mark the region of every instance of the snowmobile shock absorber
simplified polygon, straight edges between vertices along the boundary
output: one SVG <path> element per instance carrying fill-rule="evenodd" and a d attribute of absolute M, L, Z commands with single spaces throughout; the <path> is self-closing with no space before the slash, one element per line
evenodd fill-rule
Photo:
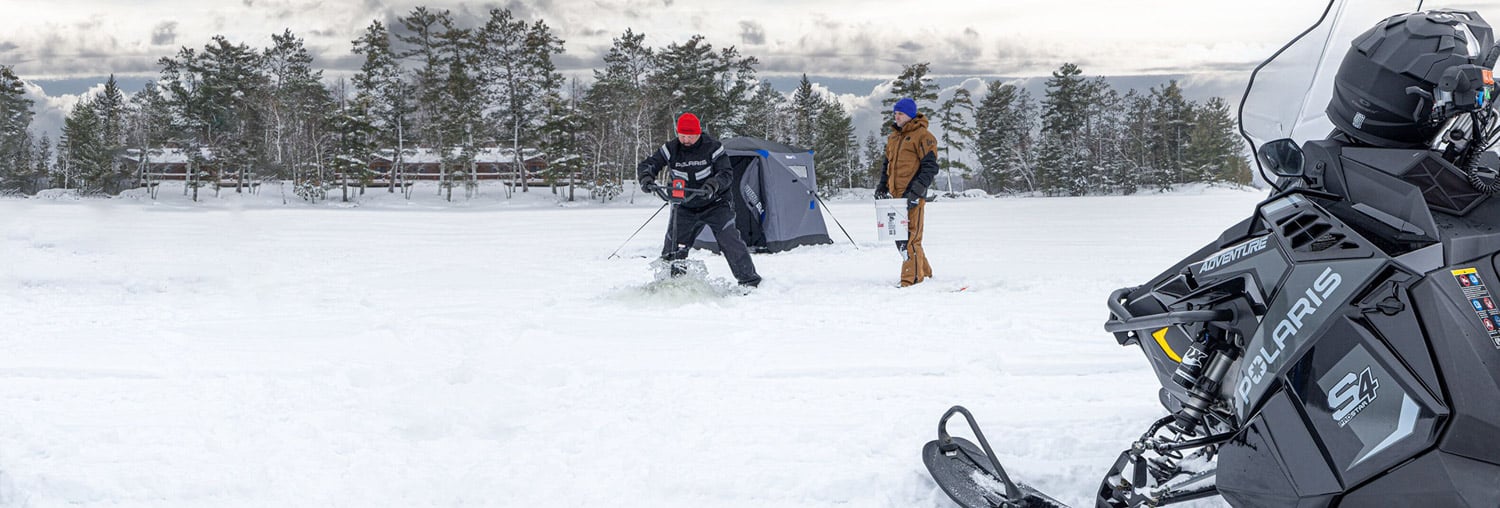
<path fill-rule="evenodd" d="M 1179 428 L 1183 434 L 1191 434 L 1200 425 L 1204 424 L 1204 417 L 1208 412 L 1215 399 L 1214 395 L 1222 380 L 1229 370 L 1232 360 L 1229 355 L 1218 351 L 1214 351 L 1208 355 L 1207 368 L 1202 371 L 1203 375 L 1195 381 L 1195 386 L 1189 390 L 1189 400 L 1184 402 L 1182 410 L 1175 414 Z"/>
<path fill-rule="evenodd" d="M 1209 355 L 1205 353 L 1200 341 L 1194 341 L 1181 356 L 1181 361 L 1173 374 L 1172 380 L 1184 389 L 1191 390 L 1195 388 L 1202 373 Z"/>

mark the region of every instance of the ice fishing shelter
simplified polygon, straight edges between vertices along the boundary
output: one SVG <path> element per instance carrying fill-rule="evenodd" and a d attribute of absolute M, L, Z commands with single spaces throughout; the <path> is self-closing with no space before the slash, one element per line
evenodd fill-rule
<path fill-rule="evenodd" d="M 812 151 L 750 137 L 737 137 L 722 141 L 734 171 L 735 186 L 731 193 L 736 213 L 736 224 L 745 243 L 755 252 L 780 252 L 804 245 L 832 244 L 815 195 L 817 187 Z M 718 252 L 718 245 L 710 229 L 705 227 L 696 239 L 694 246 Z"/>

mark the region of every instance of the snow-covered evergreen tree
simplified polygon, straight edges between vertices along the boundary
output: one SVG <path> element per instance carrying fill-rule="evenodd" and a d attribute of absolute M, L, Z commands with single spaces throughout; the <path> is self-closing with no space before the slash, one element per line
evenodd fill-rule
<path fill-rule="evenodd" d="M 818 133 L 818 123 L 825 107 L 825 100 L 816 92 L 807 76 L 803 74 L 798 87 L 792 96 L 788 112 L 791 129 L 790 141 L 792 145 L 804 147 L 811 147 L 816 144 Z"/>
<path fill-rule="evenodd" d="M 659 135 L 671 133 L 677 116 L 685 112 L 694 112 L 700 119 L 705 131 L 716 137 L 723 138 L 735 135 L 734 126 L 740 125 L 745 105 L 757 84 L 754 67 L 759 62 L 753 57 L 742 57 L 735 47 L 724 48 L 716 52 L 702 35 L 695 35 L 685 42 L 671 44 L 656 54 L 656 68 L 649 85 L 652 94 L 660 99 L 653 124 Z"/>
<path fill-rule="evenodd" d="M 928 75 L 930 71 L 930 62 L 923 62 L 906 66 L 901 74 L 893 81 L 889 96 L 882 100 L 882 112 L 888 115 L 895 103 L 902 98 L 912 98 L 917 104 L 919 114 L 926 115 L 929 119 L 933 116 L 935 107 L 939 98 L 939 87 Z"/>
<path fill-rule="evenodd" d="M 653 122 L 660 98 L 650 91 L 657 72 L 655 51 L 644 43 L 644 36 L 627 29 L 620 37 L 613 39 L 611 48 L 604 58 L 604 69 L 594 71 L 595 83 L 587 93 L 584 107 L 591 124 L 590 135 L 597 167 L 602 170 L 594 178 L 600 196 L 606 199 L 617 193 L 620 181 L 634 181 L 635 165 L 660 143 L 660 130 Z"/>
<path fill-rule="evenodd" d="M 968 152 L 973 146 L 976 135 L 973 125 L 975 110 L 971 92 L 960 86 L 949 99 L 943 103 L 937 113 L 936 123 L 940 133 L 939 149 L 941 153 L 938 166 L 945 172 L 945 182 L 949 196 L 953 194 L 953 177 L 955 173 L 964 178 L 970 177 L 971 167 L 960 155 Z"/>
<path fill-rule="evenodd" d="M 1227 102 L 1221 98 L 1214 97 L 1194 109 L 1194 117 L 1186 163 L 1198 182 L 1226 182 L 1247 185 L 1252 182 L 1252 174 L 1248 163 L 1241 154 L 1243 140 L 1239 136 L 1233 115 Z"/>
<path fill-rule="evenodd" d="M 96 191 L 108 194 L 117 194 L 129 183 L 133 175 L 132 168 L 126 168 L 121 159 L 125 146 L 127 104 L 124 95 L 112 73 L 108 78 L 103 89 L 94 100 L 94 110 L 98 114 L 101 125 L 98 140 L 100 144 L 101 156 L 108 158 L 107 169 L 89 177 L 94 180 L 92 188 Z"/>
<path fill-rule="evenodd" d="M 352 81 L 356 91 L 356 97 L 370 104 L 370 114 L 377 131 L 381 149 L 390 149 L 392 157 L 391 174 L 386 175 L 388 182 L 388 192 L 393 192 L 398 184 L 405 188 L 404 167 L 408 129 L 415 106 L 410 87 L 406 81 L 400 62 L 391 47 L 389 30 L 378 20 L 372 22 L 354 43 L 353 52 L 365 57 L 360 72 L 355 75 Z"/>
<path fill-rule="evenodd" d="M 412 121 L 407 131 L 413 133 L 417 144 L 438 149 L 453 141 L 444 137 L 445 131 L 439 124 L 442 120 L 439 111 L 447 88 L 445 83 L 448 66 L 445 60 L 443 38 L 444 33 L 453 27 L 452 14 L 446 10 L 434 12 L 423 6 L 415 7 L 407 16 L 398 19 L 404 30 L 395 36 L 402 48 L 395 52 L 399 59 L 410 62 L 414 67 L 411 83 L 411 96 L 414 100 Z"/>
<path fill-rule="evenodd" d="M 61 151 L 65 154 L 67 171 L 59 184 L 66 188 L 74 188 L 84 195 L 104 193 L 106 183 L 112 174 L 111 144 L 105 139 L 106 129 L 104 120 L 97 106 L 97 96 L 91 96 L 79 102 L 67 116 L 62 131 Z"/>
<path fill-rule="evenodd" d="M 974 147 L 980 166 L 980 172 L 989 190 L 997 192 L 1034 192 L 1038 190 L 1035 172 L 1036 150 L 1033 131 L 1036 125 L 1036 107 L 1029 93 L 1019 87 L 999 81 L 990 81 L 986 87 L 986 92 L 975 112 L 976 137 Z"/>
<path fill-rule="evenodd" d="M 451 202 L 453 188 L 462 185 L 470 198 L 477 189 L 477 174 L 476 155 L 488 132 L 482 116 L 485 100 L 479 69 L 481 46 L 469 29 L 449 27 L 441 36 L 442 57 L 447 66 L 437 110 L 438 115 L 435 127 L 441 131 L 444 142 L 436 147 L 441 155 L 441 166 L 443 175 L 441 190 Z"/>
<path fill-rule="evenodd" d="M 1164 86 L 1151 88 L 1150 94 L 1152 101 L 1152 130 L 1153 152 L 1157 155 L 1155 178 L 1150 183 L 1163 190 L 1169 189 L 1176 185 L 1189 182 L 1194 179 L 1185 171 L 1185 164 L 1194 115 L 1193 106 L 1182 94 L 1182 90 L 1174 79 Z"/>
<path fill-rule="evenodd" d="M 0 193 L 23 192 L 33 186 L 26 182 L 31 173 L 23 164 L 31 148 L 28 132 L 34 115 L 32 111 L 33 101 L 25 95 L 24 83 L 15 75 L 12 66 L 0 66 Z"/>
<path fill-rule="evenodd" d="M 763 81 L 758 85 L 747 106 L 743 123 L 737 130 L 745 135 L 753 136 L 772 141 L 790 144 L 785 113 L 787 106 L 787 99 L 783 94 L 775 90 L 769 82 Z"/>
<path fill-rule="evenodd" d="M 44 135 L 38 140 L 32 161 L 33 167 L 24 174 L 25 178 L 21 192 L 27 194 L 35 194 L 50 176 L 52 172 L 53 157 L 55 157 L 53 143 L 50 136 Z"/>
<path fill-rule="evenodd" d="M 268 88 L 265 101 L 261 106 L 265 111 L 265 127 L 269 153 L 264 156 L 266 169 L 277 176 L 298 179 L 297 169 L 310 167 L 316 162 L 315 146 L 311 141 L 320 134 L 321 121 L 332 104 L 331 96 L 322 84 L 322 70 L 313 68 L 313 59 L 301 38 L 287 30 L 273 37 L 273 45 L 265 50 L 263 59 Z"/>
<path fill-rule="evenodd" d="M 859 169 L 858 162 L 858 140 L 855 135 L 852 119 L 838 101 L 826 100 L 820 108 L 820 113 L 815 124 L 816 136 L 812 145 L 819 186 L 827 192 L 840 186 L 852 187 Z"/>
<path fill-rule="evenodd" d="M 1041 109 L 1042 130 L 1038 156 L 1039 165 L 1036 172 L 1038 188 L 1050 194 L 1081 195 L 1087 191 L 1087 147 L 1081 138 L 1087 118 L 1088 83 L 1077 66 L 1071 63 L 1065 63 L 1046 81 L 1046 90 Z"/>
<path fill-rule="evenodd" d="M 539 20 L 531 24 L 516 19 L 508 9 L 492 9 L 488 20 L 479 31 L 482 48 L 478 55 L 486 103 L 491 106 L 490 121 L 505 128 L 498 135 L 518 158 L 525 145 L 538 145 L 538 132 L 547 122 L 544 113 L 549 102 L 556 100 L 564 81 L 553 63 L 553 57 L 563 52 L 563 43 L 545 22 Z M 517 160 L 514 183 L 524 192 L 530 191 L 524 164 Z"/>
<path fill-rule="evenodd" d="M 881 176 L 884 171 L 885 155 L 885 139 L 874 132 L 868 132 L 863 145 L 861 161 L 864 172 L 864 181 L 862 185 L 873 188 L 878 186 Z"/>
<path fill-rule="evenodd" d="M 170 111 L 165 98 L 154 82 L 147 82 L 142 90 L 131 96 L 127 119 L 125 146 L 134 151 L 137 163 L 132 167 L 122 168 L 125 172 L 133 174 L 135 179 L 144 184 L 152 198 L 156 197 L 157 183 L 154 176 L 149 170 L 152 157 L 159 157 L 160 148 L 172 137 Z"/>

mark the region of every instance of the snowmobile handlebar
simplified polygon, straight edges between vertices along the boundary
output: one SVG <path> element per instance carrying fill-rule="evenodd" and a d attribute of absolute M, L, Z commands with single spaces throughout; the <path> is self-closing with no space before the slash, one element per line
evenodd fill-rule
<path fill-rule="evenodd" d="M 1175 325 L 1195 323 L 1233 321 L 1235 317 L 1233 310 L 1224 309 L 1171 311 L 1143 316 L 1134 316 L 1120 301 L 1137 287 L 1128 287 L 1115 290 L 1106 302 L 1113 316 L 1104 324 L 1106 332 L 1117 333 L 1159 328 Z"/>
<path fill-rule="evenodd" d="M 688 201 L 693 196 L 710 194 L 709 190 L 684 187 L 672 187 L 658 186 L 654 189 L 654 193 L 660 198 L 665 201 L 678 204 Z M 684 194 L 679 197 L 673 196 L 674 192 Z"/>

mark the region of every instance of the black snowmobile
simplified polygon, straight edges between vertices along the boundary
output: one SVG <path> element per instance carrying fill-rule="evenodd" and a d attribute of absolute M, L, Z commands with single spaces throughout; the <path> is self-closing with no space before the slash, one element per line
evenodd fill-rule
<path fill-rule="evenodd" d="M 1373 1 L 1333 0 L 1316 23 L 1256 69 L 1241 104 L 1241 131 L 1256 150 L 1258 166 L 1275 174 L 1274 191 L 1248 219 L 1228 229 L 1221 237 L 1141 286 L 1119 289 L 1109 296 L 1107 329 L 1122 346 L 1139 346 L 1159 377 L 1161 402 L 1168 412 L 1121 454 L 1096 491 L 1098 507 L 1159 506 L 1219 495 L 1233 506 L 1500 506 L 1500 286 L 1500 207 L 1499 156 L 1490 150 L 1500 137 L 1492 69 L 1500 52 L 1490 26 L 1476 13 Z M 965 507 L 1062 506 L 1059 502 L 1009 477 L 968 411 L 956 406 L 939 420 L 939 439 L 926 444 L 923 458 L 938 486 Z M 978 443 L 949 435 L 947 422 L 956 413 L 965 417 Z"/>

